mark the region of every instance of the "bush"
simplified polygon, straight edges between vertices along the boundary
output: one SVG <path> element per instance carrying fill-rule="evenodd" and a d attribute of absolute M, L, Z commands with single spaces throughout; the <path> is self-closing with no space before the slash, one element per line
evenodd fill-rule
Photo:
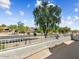
<path fill-rule="evenodd" d="M 0 44 L 0 49 L 4 49 L 5 48 L 4 44 Z"/>
<path fill-rule="evenodd" d="M 3 27 L 0 26 L 0 32 L 4 31 L 3 30 Z"/>

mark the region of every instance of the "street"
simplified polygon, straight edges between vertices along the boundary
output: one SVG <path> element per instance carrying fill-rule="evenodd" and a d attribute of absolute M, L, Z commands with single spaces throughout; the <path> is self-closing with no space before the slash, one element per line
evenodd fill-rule
<path fill-rule="evenodd" d="M 75 42 L 69 45 L 64 44 L 64 43 L 60 45 L 53 48 L 50 48 L 50 52 L 53 53 L 45 59 L 79 59 L 79 42 Z"/>

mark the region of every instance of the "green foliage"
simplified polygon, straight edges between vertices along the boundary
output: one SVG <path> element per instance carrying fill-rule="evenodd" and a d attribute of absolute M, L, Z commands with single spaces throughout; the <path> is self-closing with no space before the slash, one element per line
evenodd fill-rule
<path fill-rule="evenodd" d="M 4 32 L 2 31 L 7 27 L 5 26 L 7 25 L 4 24 L 0 25 L 0 32 Z"/>
<path fill-rule="evenodd" d="M 38 27 L 35 31 L 38 33 L 41 33 L 43 31 L 39 28 Z"/>
<path fill-rule="evenodd" d="M 29 29 L 29 27 L 27 26 L 25 26 L 26 31 L 30 30 Z"/>
<path fill-rule="evenodd" d="M 20 21 L 16 24 L 18 24 L 18 30 L 21 32 L 26 32 L 28 29 L 28 27 L 23 25 L 25 24 Z"/>
<path fill-rule="evenodd" d="M 2 27 L 6 27 L 6 25 L 4 24 L 1 25 Z"/>
<path fill-rule="evenodd" d="M 8 28 L 12 30 L 17 30 L 18 28 L 18 26 L 16 25 L 9 25 Z"/>
<path fill-rule="evenodd" d="M 12 30 L 17 30 L 21 32 L 25 32 L 28 31 L 29 27 L 25 26 L 24 27 L 24 22 L 23 24 L 20 20 L 17 24 L 19 25 L 9 25 L 8 28 Z"/>
<path fill-rule="evenodd" d="M 56 6 L 58 5 L 54 6 L 49 4 L 48 1 L 44 1 L 46 2 L 42 2 L 42 4 L 35 8 L 33 12 L 35 20 L 35 24 L 40 27 L 41 31 L 42 29 L 45 36 L 46 36 L 49 30 L 52 29 L 56 30 L 58 26 L 58 24 L 62 21 L 60 20 L 61 16 L 60 18 L 61 11 L 60 7 Z"/>
<path fill-rule="evenodd" d="M 0 27 L 0 32 L 4 31 L 3 30 L 3 27 L 1 25 Z"/>
<path fill-rule="evenodd" d="M 71 31 L 70 28 L 66 27 L 61 27 L 63 28 L 59 28 L 59 33 L 66 33 Z"/>
<path fill-rule="evenodd" d="M 5 47 L 5 45 L 4 44 L 0 44 L 0 49 L 4 49 Z"/>
<path fill-rule="evenodd" d="M 20 21 L 18 23 L 18 30 L 21 32 L 25 32 L 25 28 L 23 23 Z"/>

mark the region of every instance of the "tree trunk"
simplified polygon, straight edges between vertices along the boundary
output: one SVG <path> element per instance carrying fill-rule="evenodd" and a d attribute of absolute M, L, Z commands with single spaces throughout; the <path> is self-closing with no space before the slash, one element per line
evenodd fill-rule
<path fill-rule="evenodd" d="M 47 37 L 46 33 L 45 32 L 44 35 L 46 39 Z"/>
<path fill-rule="evenodd" d="M 47 38 L 48 30 L 45 29 L 47 28 L 43 29 L 43 31 L 45 38 Z"/>
<path fill-rule="evenodd" d="M 46 39 L 47 37 L 48 32 L 45 32 L 44 35 Z"/>

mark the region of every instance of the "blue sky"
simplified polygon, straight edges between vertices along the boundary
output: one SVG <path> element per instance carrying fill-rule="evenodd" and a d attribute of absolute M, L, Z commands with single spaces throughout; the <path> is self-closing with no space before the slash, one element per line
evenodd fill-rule
<path fill-rule="evenodd" d="M 38 0 L 0 0 L 0 24 L 4 24 L 8 25 L 13 24 L 17 24 L 18 21 L 23 21 L 21 22 L 25 23 L 25 25 L 32 27 L 34 27 L 34 22 L 33 11 L 36 6 L 40 4 L 40 1 Z M 56 4 L 60 6 L 62 10 L 62 15 L 61 13 L 62 19 L 61 17 L 61 22 L 60 26 L 65 27 L 63 26 L 67 26 L 73 29 L 79 29 L 79 0 L 49 0 L 50 3 Z"/>

